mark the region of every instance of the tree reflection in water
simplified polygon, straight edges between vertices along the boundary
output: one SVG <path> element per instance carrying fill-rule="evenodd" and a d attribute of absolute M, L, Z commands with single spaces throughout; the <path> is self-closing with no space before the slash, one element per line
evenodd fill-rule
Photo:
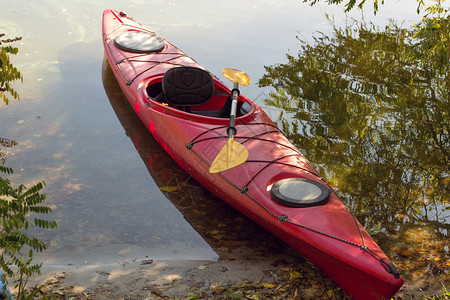
<path fill-rule="evenodd" d="M 449 101 L 450 82 L 448 56 L 444 63 L 436 67 L 436 56 L 416 56 L 418 45 L 413 30 L 402 29 L 392 24 L 381 30 L 370 24 L 355 24 L 343 28 L 335 28 L 332 36 L 318 35 L 313 45 L 302 42 L 298 56 L 287 55 L 288 62 L 266 67 L 266 73 L 259 82 L 259 86 L 270 86 L 274 88 L 266 102 L 270 106 L 281 108 L 281 113 L 277 121 L 290 140 L 294 142 L 330 183 L 364 226 L 371 232 L 386 251 L 393 250 L 392 254 L 402 261 L 402 266 L 410 272 L 420 270 L 436 274 L 448 274 L 449 268 L 448 238 L 450 227 L 449 204 Z"/>

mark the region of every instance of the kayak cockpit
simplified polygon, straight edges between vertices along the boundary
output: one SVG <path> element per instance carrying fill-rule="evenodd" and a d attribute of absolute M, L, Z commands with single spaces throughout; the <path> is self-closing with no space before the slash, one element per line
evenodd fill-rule
<path fill-rule="evenodd" d="M 210 73 L 200 68 L 182 66 L 184 67 L 177 67 L 167 70 L 162 77 L 156 79 L 148 82 L 146 89 L 148 99 L 185 112 L 215 118 L 229 118 L 231 105 L 231 92 L 222 84 L 218 80 L 214 80 Z M 239 100 L 237 110 L 237 117 L 245 115 L 251 111 L 252 106 L 249 101 Z"/>

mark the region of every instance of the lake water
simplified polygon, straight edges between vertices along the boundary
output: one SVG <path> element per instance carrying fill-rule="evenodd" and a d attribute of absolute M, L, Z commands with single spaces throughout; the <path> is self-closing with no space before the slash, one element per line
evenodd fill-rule
<path fill-rule="evenodd" d="M 312 7 L 299 1 L 129 1 L 41 1 L 37 2 L 0 0 L 0 30 L 10 38 L 21 35 L 23 40 L 15 43 L 20 52 L 12 60 L 24 77 L 23 83 L 16 83 L 21 100 L 12 102 L 9 106 L 0 105 L 0 137 L 18 142 L 16 146 L 2 149 L 6 158 L 6 165 L 16 170 L 11 179 L 15 184 L 24 183 L 27 187 L 40 180 L 46 181 L 47 204 L 54 210 L 51 218 L 59 221 L 57 230 L 36 233 L 51 246 L 45 254 L 47 264 L 102 264 L 137 258 L 214 260 L 219 257 L 214 250 L 218 246 L 211 237 L 226 221 L 231 225 L 240 215 L 213 197 L 173 163 L 141 125 L 121 97 L 120 91 L 104 64 L 103 48 L 101 38 L 101 17 L 104 9 L 113 8 L 123 11 L 170 41 L 220 78 L 223 67 L 231 67 L 243 70 L 252 78 L 252 84 L 241 92 L 269 110 L 265 103 L 272 87 L 258 87 L 257 83 L 264 75 L 266 66 L 286 62 L 286 54 L 297 54 L 301 44 L 296 37 L 312 43 L 315 32 L 332 33 L 333 27 L 325 16 L 332 16 L 337 26 L 343 26 L 352 18 L 361 19 L 361 13 L 357 11 L 345 16 L 342 8 L 319 5 Z M 388 24 L 388 18 L 394 18 L 408 27 L 421 18 L 416 14 L 416 1 L 402 0 L 383 5 L 375 17 L 369 2 L 364 14 L 366 20 L 380 26 Z M 448 205 L 448 199 L 437 207 L 444 212 L 437 220 L 443 228 L 436 256 L 442 261 L 448 258 Z M 410 240 L 408 246 L 398 248 L 396 259 L 400 260 L 408 255 L 407 250 L 418 242 Z M 376 233 L 382 231 L 374 226 L 367 230 Z M 280 114 L 277 110 L 272 117 L 276 120 Z"/>

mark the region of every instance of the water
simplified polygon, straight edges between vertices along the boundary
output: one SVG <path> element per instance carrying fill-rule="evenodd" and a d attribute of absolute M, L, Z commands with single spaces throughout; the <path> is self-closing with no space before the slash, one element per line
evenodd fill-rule
<path fill-rule="evenodd" d="M 155 259 L 192 259 L 217 260 L 216 248 L 221 246 L 213 236 L 216 228 L 240 226 L 236 220 L 241 216 L 214 198 L 174 164 L 152 139 L 128 109 L 122 106 L 119 92 L 108 72 L 103 69 L 103 48 L 101 40 L 101 17 L 103 9 L 114 8 L 123 11 L 173 43 L 213 73 L 220 76 L 222 68 L 231 66 L 249 73 L 253 83 L 241 91 L 261 105 L 265 106 L 271 87 L 260 88 L 256 83 L 265 73 L 264 66 L 286 62 L 286 54 L 295 55 L 301 47 L 298 38 L 312 42 L 314 32 L 332 33 L 333 27 L 324 16 L 332 14 L 337 25 L 342 26 L 352 17 L 360 19 L 361 13 L 354 11 L 347 17 L 339 7 L 317 6 L 311 7 L 299 1 L 208 1 L 171 2 L 163 1 L 131 1 L 126 4 L 121 1 L 2 1 L 0 12 L 0 32 L 5 32 L 8 37 L 23 36 L 23 41 L 16 43 L 20 52 L 12 59 L 24 76 L 24 84 L 16 83 L 21 99 L 8 106 L 0 105 L 0 137 L 18 142 L 15 146 L 3 148 L 7 165 L 16 171 L 11 181 L 29 186 L 37 181 L 45 179 L 47 200 L 59 225 L 56 231 L 36 233 L 51 246 L 45 254 L 48 264 L 99 264 L 150 256 Z M 383 27 L 391 17 L 403 21 L 406 27 L 421 19 L 415 12 L 416 2 L 403 0 L 381 6 L 375 18 L 369 5 L 365 13 L 366 18 Z M 416 241 L 407 239 L 407 247 L 400 245 L 394 255 L 401 261 Z M 445 234 L 434 248 L 440 259 L 448 259 L 445 249 Z M 381 222 L 370 223 L 368 230 L 376 233 L 383 230 L 374 225 Z M 416 233 L 418 225 L 412 221 L 410 232 Z M 311 160 L 320 166 L 321 162 L 312 154 Z M 272 117 L 277 120 L 281 112 L 275 110 Z M 243 233 L 237 238 L 246 239 L 250 235 Z M 445 221 L 440 223 L 448 224 L 448 215 L 443 214 Z"/>
<path fill-rule="evenodd" d="M 436 70 L 449 68 L 448 62 L 436 59 L 424 62 L 415 57 L 408 42 L 410 38 L 404 30 L 394 26 L 384 29 L 368 24 L 355 24 L 345 28 L 338 29 L 331 35 L 319 35 L 315 43 L 302 46 L 298 54 L 290 56 L 288 62 L 270 66 L 258 84 L 274 88 L 265 100 L 280 126 L 291 140 L 297 145 L 335 188 L 357 218 L 376 239 L 389 256 L 399 259 L 399 265 L 410 275 L 424 273 L 435 275 L 448 275 L 449 269 L 448 239 L 450 226 L 448 177 L 449 173 L 449 153 L 450 143 L 448 127 L 449 98 L 450 82 Z"/>

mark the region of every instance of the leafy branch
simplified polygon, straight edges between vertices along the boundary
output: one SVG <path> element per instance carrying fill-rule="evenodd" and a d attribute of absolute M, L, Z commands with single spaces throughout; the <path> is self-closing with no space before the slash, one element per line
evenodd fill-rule
<path fill-rule="evenodd" d="M 1 39 L 6 35 L 0 32 L 0 94 L 0 98 L 2 98 L 4 103 L 7 105 L 9 104 L 9 98 L 12 97 L 20 101 L 20 98 L 16 90 L 11 86 L 10 82 L 14 81 L 19 80 L 23 81 L 23 77 L 16 67 L 14 67 L 10 60 L 10 55 L 16 55 L 18 52 L 18 48 L 9 45 L 5 46 L 2 44 L 9 44 L 13 42 L 18 41 L 22 39 L 21 37 L 17 37 L 13 39 Z M 6 94 L 8 92 L 9 96 Z"/>
<path fill-rule="evenodd" d="M 31 297 L 36 291 L 29 293 L 25 288 L 28 278 L 35 274 L 39 274 L 40 270 L 41 264 L 33 264 L 33 251 L 41 252 L 47 248 L 46 244 L 38 239 L 29 236 L 24 232 L 31 227 L 47 229 L 53 229 L 57 227 L 56 221 L 51 221 L 37 217 L 31 217 L 31 215 L 44 214 L 51 213 L 51 209 L 43 204 L 45 202 L 46 196 L 40 192 L 45 186 L 45 182 L 43 181 L 37 183 L 28 189 L 22 184 L 17 187 L 13 187 L 9 179 L 0 177 L 0 266 L 5 273 L 7 277 L 12 277 L 15 273 L 11 266 L 15 266 L 18 270 L 19 280 L 15 287 L 17 288 L 17 299 L 26 299 Z M 14 173 L 11 168 L 0 166 L 0 173 L 9 175 Z M 24 254 L 27 250 L 28 254 Z"/>
<path fill-rule="evenodd" d="M 357 7 L 361 10 L 366 3 L 366 0 L 345 0 L 346 1 L 345 6 L 345 12 L 348 12 L 354 8 Z M 383 0 L 373 0 L 373 4 L 374 14 L 376 14 L 379 8 L 379 4 L 383 5 L 385 1 Z M 340 4 L 344 2 L 344 0 L 326 0 L 324 1 L 329 5 L 333 4 L 336 5 Z M 417 0 L 418 5 L 417 8 L 417 13 L 420 13 L 421 9 L 425 6 L 424 0 Z M 319 0 L 303 0 L 304 3 L 308 3 L 312 6 L 321 1 Z"/>

